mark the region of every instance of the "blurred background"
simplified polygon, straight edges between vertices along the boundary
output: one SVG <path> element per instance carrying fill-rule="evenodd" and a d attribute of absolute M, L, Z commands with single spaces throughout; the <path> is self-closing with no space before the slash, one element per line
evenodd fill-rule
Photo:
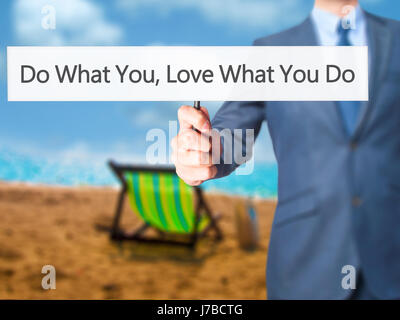
<path fill-rule="evenodd" d="M 5 0 L 0 3 L 0 181 L 3 181 L 0 196 L 1 233 L 0 266 L 0 297 L 44 297 L 40 287 L 40 265 L 60 260 L 65 265 L 58 274 L 61 279 L 70 279 L 72 283 L 52 295 L 61 298 L 265 298 L 265 262 L 269 228 L 273 213 L 274 201 L 256 203 L 258 211 L 266 214 L 260 218 L 262 248 L 259 254 L 244 257 L 240 252 L 225 257 L 222 252 L 234 250 L 236 243 L 232 238 L 222 246 L 218 260 L 208 259 L 205 267 L 198 258 L 196 264 L 180 264 L 151 260 L 151 264 L 170 271 L 168 279 L 155 279 L 153 275 L 145 272 L 149 262 L 136 263 L 134 268 L 121 252 L 107 244 L 107 237 L 93 232 L 93 224 L 109 222 L 114 209 L 116 194 L 112 189 L 98 189 L 97 194 L 86 190 L 78 194 L 70 186 L 115 187 L 119 184 L 106 165 L 108 159 L 129 163 L 144 163 L 147 148 L 152 142 L 146 141 L 146 134 L 150 129 L 159 128 L 168 132 L 168 120 L 175 120 L 178 107 L 193 101 L 156 102 L 7 102 L 6 47 L 23 45 L 58 46 L 91 45 L 139 46 L 168 45 L 250 45 L 254 39 L 283 30 L 300 22 L 307 17 L 313 5 L 313 0 L 166 0 L 124 0 L 106 1 L 84 0 Z M 248 196 L 273 200 L 277 190 L 277 169 L 271 144 L 265 123 L 256 144 L 254 173 L 248 177 L 235 175 L 205 183 L 205 189 L 231 195 Z M 400 19 L 400 1 L 364 0 L 360 3 L 365 10 L 390 18 Z M 234 211 L 234 201 L 227 196 L 211 197 L 214 206 Z M 55 29 L 42 28 L 42 19 L 48 13 L 46 5 L 55 9 Z M 94 288 L 98 283 L 98 291 L 91 291 L 89 286 L 77 290 L 77 280 L 89 274 Z M 47 186 L 33 190 L 22 189 L 8 182 L 21 182 Z M 202 104 L 208 108 L 212 117 L 221 105 L 217 101 Z M 239 274 L 252 272 L 254 280 L 232 280 Z M 62 250 L 45 250 L 48 243 L 63 244 Z M 235 232 L 227 219 L 223 228 L 228 236 Z M 194 273 L 201 273 L 197 284 L 189 284 Z M 214 287 L 208 287 L 208 276 L 214 272 Z M 86 255 L 87 261 L 73 260 L 74 256 Z M 47 227 L 56 228 L 54 234 L 45 231 Z M 12 284 L 16 277 L 25 284 Z M 38 219 L 41 214 L 48 218 L 47 222 Z M 15 239 L 16 234 L 24 234 L 25 238 Z M 57 192 L 48 185 L 59 188 Z M 235 266 L 238 259 L 243 264 Z M 71 215 L 79 211 L 79 217 Z"/>
<path fill-rule="evenodd" d="M 48 45 L 59 46 L 84 45 L 250 45 L 255 38 L 281 31 L 302 21 L 309 13 L 313 5 L 313 0 L 292 1 L 244 0 L 168 0 L 127 0 L 105 1 L 83 0 L 7 0 L 0 3 L 0 35 L 1 39 L 0 58 L 0 172 L 1 180 L 66 185 L 112 185 L 117 183 L 104 164 L 107 158 L 131 162 L 143 162 L 146 149 L 152 142 L 146 142 L 146 132 L 152 128 L 168 129 L 168 120 L 175 120 L 177 108 L 183 103 L 192 103 L 191 101 L 163 102 L 50 102 L 42 103 L 22 102 L 7 102 L 6 67 L 6 46 L 21 45 Z M 206 183 L 205 187 L 232 193 L 274 198 L 276 191 L 277 172 L 272 147 L 264 126 L 258 140 L 255 152 L 256 172 L 249 177 L 234 176 Z M 392 18 L 399 18 L 400 13 L 398 1 L 364 0 L 360 3 L 365 9 L 377 14 Z M 45 14 L 41 10 L 49 5 L 55 8 L 56 29 L 43 29 L 41 22 Z M 212 116 L 221 104 L 216 102 L 203 103 L 209 109 Z"/>

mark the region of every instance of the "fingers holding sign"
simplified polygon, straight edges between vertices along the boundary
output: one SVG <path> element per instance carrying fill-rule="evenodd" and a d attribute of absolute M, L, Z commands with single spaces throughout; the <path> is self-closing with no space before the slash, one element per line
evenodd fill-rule
<path fill-rule="evenodd" d="M 212 129 L 208 111 L 206 108 L 202 107 L 198 110 L 190 106 L 181 106 L 178 111 L 178 117 L 180 128 L 178 135 L 171 141 L 172 153 L 172 160 L 176 167 L 176 171 L 179 177 L 184 180 L 187 184 L 194 186 L 200 184 L 206 180 L 211 179 L 216 175 L 217 169 L 214 164 L 215 154 L 215 150 L 220 150 L 220 136 Z"/>

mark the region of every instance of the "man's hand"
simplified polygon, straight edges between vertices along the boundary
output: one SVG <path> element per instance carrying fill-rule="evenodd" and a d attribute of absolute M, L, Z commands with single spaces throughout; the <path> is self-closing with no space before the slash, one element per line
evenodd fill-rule
<path fill-rule="evenodd" d="M 218 149 L 218 157 L 220 149 L 220 139 L 216 132 L 212 130 L 209 115 L 207 109 L 203 107 L 199 110 L 189 106 L 181 106 L 178 111 L 178 118 L 180 127 L 178 135 L 172 139 L 171 146 L 173 151 L 172 156 L 172 160 L 176 167 L 176 171 L 179 177 L 184 180 L 187 184 L 194 186 L 200 184 L 206 180 L 213 178 L 217 174 L 217 169 L 213 164 L 213 149 Z"/>

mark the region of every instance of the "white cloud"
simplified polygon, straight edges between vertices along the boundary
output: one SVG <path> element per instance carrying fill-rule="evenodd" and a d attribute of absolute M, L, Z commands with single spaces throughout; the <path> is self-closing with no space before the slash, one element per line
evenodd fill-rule
<path fill-rule="evenodd" d="M 15 31 L 18 41 L 22 44 L 49 45 L 109 45 L 118 44 L 123 35 L 123 29 L 118 25 L 110 22 L 106 20 L 103 9 L 98 5 L 88 0 L 17 0 L 14 7 L 14 15 Z M 46 6 L 51 6 L 55 9 L 56 27 L 54 30 L 49 29 L 47 30 L 42 27 L 42 19 L 46 16 L 47 12 L 42 15 L 42 9 Z"/>
<path fill-rule="evenodd" d="M 107 151 L 93 150 L 86 142 L 80 141 L 82 142 L 77 142 L 63 149 L 56 152 L 52 152 L 47 150 L 41 152 L 46 154 L 47 158 L 60 161 L 65 164 L 70 163 L 81 162 L 89 164 L 105 164 L 108 160 L 113 159 L 124 162 L 137 163 L 145 163 L 145 158 L 144 154 L 135 153 L 134 143 L 130 144 L 123 142 L 115 142 L 111 148 Z"/>
<path fill-rule="evenodd" d="M 125 12 L 127 9 L 130 14 L 134 13 L 145 7 L 148 7 L 158 14 L 166 16 L 177 10 L 195 10 L 202 14 L 206 19 L 219 23 L 230 23 L 242 27 L 265 27 L 275 30 L 294 22 L 301 18 L 301 13 L 306 11 L 308 6 L 304 6 L 304 1 L 284 0 L 221 0 L 146 0 L 138 0 L 134 1 L 126 0 L 119 0 L 119 5 Z"/>
<path fill-rule="evenodd" d="M 0 157 L 6 153 L 13 154 L 18 154 L 27 157 L 27 159 L 39 159 L 67 165 L 77 163 L 100 165 L 106 163 L 109 159 L 113 159 L 124 162 L 141 163 L 145 163 L 145 156 L 144 152 L 138 152 L 137 147 L 138 141 L 116 141 L 111 145 L 104 146 L 103 148 L 93 148 L 89 142 L 85 141 L 76 141 L 69 144 L 56 147 L 43 146 L 34 141 L 9 140 L 11 141 L 0 141 Z"/>
<path fill-rule="evenodd" d="M 152 102 L 136 102 L 129 105 L 117 106 L 130 120 L 135 127 L 146 129 L 159 128 L 163 129 L 168 128 L 168 121 L 177 120 L 177 112 L 180 106 L 185 105 L 192 105 L 193 101 L 160 102 L 159 102 L 156 101 Z M 211 119 L 215 114 L 216 112 L 223 103 L 224 102 L 202 102 L 202 105 L 208 109 Z"/>

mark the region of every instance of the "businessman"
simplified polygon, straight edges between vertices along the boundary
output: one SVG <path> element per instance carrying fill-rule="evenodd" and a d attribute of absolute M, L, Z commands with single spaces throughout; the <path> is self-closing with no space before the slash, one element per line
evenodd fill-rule
<path fill-rule="evenodd" d="M 400 22 L 373 16 L 361 9 L 356 0 L 316 0 L 314 8 L 308 18 L 299 25 L 277 34 L 256 40 L 255 46 L 369 45 L 369 102 L 225 102 L 211 122 L 206 109 L 197 110 L 184 105 L 177 111 L 181 130 L 172 143 L 174 161 L 178 175 L 188 184 L 197 185 L 206 180 L 226 176 L 237 168 L 237 163 L 215 163 L 201 160 L 217 149 L 227 152 L 217 143 L 212 145 L 206 134 L 211 129 L 254 129 L 257 136 L 263 121 L 267 122 L 278 164 L 278 203 L 272 229 L 268 255 L 267 278 L 268 298 L 273 299 L 400 299 L 400 58 Z M 348 6 L 353 6 L 354 25 L 349 27 L 340 19 L 348 13 Z M 353 286 L 343 285 L 343 280 L 353 270 L 356 275 Z"/>

